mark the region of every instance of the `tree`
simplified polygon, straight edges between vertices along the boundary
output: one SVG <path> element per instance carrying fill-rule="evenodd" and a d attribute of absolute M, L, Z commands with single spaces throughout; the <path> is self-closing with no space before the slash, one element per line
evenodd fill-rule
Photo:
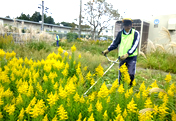
<path fill-rule="evenodd" d="M 17 19 L 26 20 L 30 20 L 30 17 L 28 13 L 27 17 L 25 14 L 21 13 L 22 14 L 18 17 L 17 18 Z"/>
<path fill-rule="evenodd" d="M 98 30 L 98 36 L 99 36 L 103 29 L 107 28 L 110 24 L 108 22 L 114 18 L 117 19 L 120 17 L 120 13 L 119 15 L 118 10 L 114 10 L 112 5 L 108 3 L 104 0 L 93 0 L 93 2 L 90 1 L 85 4 L 86 8 L 85 6 L 84 13 L 85 14 L 84 17 L 85 19 L 90 25 L 93 30 L 92 31 L 92 39 L 95 39 L 95 35 L 97 30 Z"/>
<path fill-rule="evenodd" d="M 6 18 L 10 18 L 9 14 L 8 16 L 4 17 Z"/>
<path fill-rule="evenodd" d="M 40 12 L 36 12 L 35 10 L 35 12 L 30 19 L 32 21 L 38 22 L 41 21 L 41 16 Z"/>
<path fill-rule="evenodd" d="M 44 22 L 50 24 L 55 24 L 54 19 L 50 16 L 46 18 Z"/>

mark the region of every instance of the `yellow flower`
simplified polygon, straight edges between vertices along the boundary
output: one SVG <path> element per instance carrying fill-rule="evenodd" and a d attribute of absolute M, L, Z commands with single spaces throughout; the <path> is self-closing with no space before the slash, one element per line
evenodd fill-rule
<path fill-rule="evenodd" d="M 78 102 L 80 99 L 79 94 L 76 92 L 75 96 L 73 97 L 75 102 Z"/>
<path fill-rule="evenodd" d="M 4 118 L 3 117 L 2 112 L 0 112 L 0 119 Z"/>
<path fill-rule="evenodd" d="M 71 48 L 72 53 L 73 52 L 76 51 L 76 48 L 74 44 Z"/>
<path fill-rule="evenodd" d="M 163 103 L 160 107 L 159 105 L 158 111 L 160 115 L 160 117 L 161 119 L 165 117 L 165 116 L 168 112 L 166 110 L 170 109 L 165 106 L 167 105 Z"/>
<path fill-rule="evenodd" d="M 83 94 L 80 99 L 80 103 L 84 103 L 85 101 L 84 96 L 83 98 Z"/>
<path fill-rule="evenodd" d="M 115 111 L 117 115 L 121 113 L 121 109 L 119 104 L 118 104 L 115 110 Z"/>
<path fill-rule="evenodd" d="M 82 117 L 81 112 L 78 117 L 78 120 L 75 121 L 81 121 Z"/>
<path fill-rule="evenodd" d="M 67 97 L 67 93 L 65 89 L 63 89 L 63 88 L 60 84 L 59 91 L 59 96 L 63 99 L 65 99 Z"/>
<path fill-rule="evenodd" d="M 171 77 L 170 73 L 167 75 L 166 76 L 165 81 L 169 83 L 171 81 Z"/>
<path fill-rule="evenodd" d="M 16 99 L 16 105 L 17 105 L 23 102 L 23 100 L 21 96 L 21 94 L 19 94 L 19 95 Z"/>
<path fill-rule="evenodd" d="M 104 82 L 101 87 L 99 92 L 98 93 L 98 97 L 100 98 L 104 98 L 108 96 L 109 95 L 109 91 L 107 87 L 106 86 L 105 82 Z"/>
<path fill-rule="evenodd" d="M 121 114 L 118 114 L 118 115 L 115 119 L 114 121 L 124 121 L 123 116 L 122 118 Z"/>
<path fill-rule="evenodd" d="M 55 115 L 55 117 L 51 120 L 54 121 L 59 121 L 57 119 L 57 115 Z"/>
<path fill-rule="evenodd" d="M 151 88 L 158 87 L 156 80 L 154 81 L 156 82 L 154 82 L 149 86 L 153 87 Z"/>
<path fill-rule="evenodd" d="M 142 91 L 146 90 L 145 89 L 145 82 L 143 80 L 143 82 L 140 86 L 139 90 Z"/>
<path fill-rule="evenodd" d="M 109 91 L 110 95 L 111 93 L 116 91 L 116 89 L 119 85 L 118 82 L 119 84 L 118 79 L 116 79 L 113 83 L 111 89 Z"/>
<path fill-rule="evenodd" d="M 123 117 L 126 118 L 127 117 L 127 113 L 126 108 L 123 113 Z"/>
<path fill-rule="evenodd" d="M 48 121 L 47 115 L 47 113 L 42 121 Z"/>
<path fill-rule="evenodd" d="M 83 69 L 85 72 L 87 70 L 87 66 L 86 65 Z"/>
<path fill-rule="evenodd" d="M 168 93 L 169 96 L 173 97 L 174 95 L 174 90 L 173 92 L 171 88 L 169 88 Z"/>
<path fill-rule="evenodd" d="M 89 97 L 90 102 L 91 101 L 94 101 L 95 97 L 95 92 L 93 92 Z"/>
<path fill-rule="evenodd" d="M 108 120 L 108 117 L 107 110 L 106 110 L 103 115 L 103 120 L 106 121 Z"/>
<path fill-rule="evenodd" d="M 123 88 L 123 84 L 121 84 L 118 89 L 118 91 L 121 95 L 123 93 L 125 89 Z"/>
<path fill-rule="evenodd" d="M 91 76 L 92 76 L 90 72 L 91 71 L 89 71 L 86 76 L 87 81 L 88 80 L 91 80 Z"/>
<path fill-rule="evenodd" d="M 172 121 L 176 121 L 176 115 L 174 110 L 173 109 L 171 114 L 172 118 Z"/>
<path fill-rule="evenodd" d="M 109 95 L 106 102 L 109 103 L 110 101 L 110 97 Z"/>
<path fill-rule="evenodd" d="M 81 58 L 81 54 L 79 54 L 78 58 Z"/>
<path fill-rule="evenodd" d="M 58 49 L 59 54 L 62 54 L 63 52 L 63 50 L 60 46 Z"/>
<path fill-rule="evenodd" d="M 11 105 L 7 104 L 6 112 L 10 113 L 9 114 L 9 115 L 13 115 L 13 114 L 15 110 L 15 104 L 12 105 L 10 104 Z"/>
<path fill-rule="evenodd" d="M 89 121 L 95 121 L 93 115 L 93 113 L 92 113 L 88 120 Z"/>
<path fill-rule="evenodd" d="M 88 111 L 89 113 L 93 111 L 92 105 L 91 103 L 88 109 Z"/>
<path fill-rule="evenodd" d="M 24 116 L 24 111 L 25 113 L 24 108 L 22 108 L 22 111 L 21 109 L 19 116 L 17 117 L 21 120 L 22 120 Z"/>
<path fill-rule="evenodd" d="M 103 73 L 104 70 L 102 66 L 101 65 L 100 63 L 99 65 L 95 70 L 97 75 L 101 77 L 103 76 L 104 72 Z"/>
<path fill-rule="evenodd" d="M 61 106 L 59 107 L 57 112 L 60 118 L 60 120 L 64 120 L 68 119 L 68 117 L 67 113 L 64 108 L 63 105 L 59 105 Z"/>
<path fill-rule="evenodd" d="M 137 106 L 136 108 L 137 104 L 134 104 L 134 102 L 133 97 L 131 101 L 128 105 L 127 103 L 127 108 L 129 112 L 135 112 L 133 113 L 137 112 L 135 111 L 137 108 Z"/>
<path fill-rule="evenodd" d="M 127 90 L 125 94 L 125 98 L 128 98 L 130 96 L 128 90 Z"/>
<path fill-rule="evenodd" d="M 98 112 L 101 112 L 103 108 L 102 106 L 102 102 L 99 102 L 99 99 L 96 104 L 96 108 Z"/>
<path fill-rule="evenodd" d="M 143 107 L 148 108 L 152 108 L 152 102 L 150 98 L 151 97 L 147 98 L 147 99 L 144 104 L 146 105 Z"/>
<path fill-rule="evenodd" d="M 68 56 L 68 52 L 66 50 L 64 54 L 65 57 Z"/>
<path fill-rule="evenodd" d="M 49 95 L 48 93 L 48 98 L 50 98 L 46 100 L 50 103 L 48 103 L 52 108 L 53 104 L 54 106 L 55 104 L 59 98 L 58 97 L 57 93 L 56 92 L 53 96 L 52 91 Z"/>
<path fill-rule="evenodd" d="M 92 86 L 95 82 L 94 78 L 92 78 L 90 83 Z"/>
<path fill-rule="evenodd" d="M 62 74 L 66 77 L 68 74 L 68 70 L 65 68 L 62 72 Z"/>

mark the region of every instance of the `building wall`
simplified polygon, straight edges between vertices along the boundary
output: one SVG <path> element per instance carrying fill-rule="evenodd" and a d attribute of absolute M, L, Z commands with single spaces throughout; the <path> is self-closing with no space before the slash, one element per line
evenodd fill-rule
<path fill-rule="evenodd" d="M 169 41 L 165 38 L 162 38 L 162 27 L 165 27 L 167 30 L 168 26 L 168 23 L 169 19 L 174 18 L 176 18 L 176 14 L 171 14 L 173 15 L 165 15 L 157 16 L 153 16 L 150 22 L 149 33 L 149 40 L 153 41 L 151 42 L 156 42 L 160 44 L 164 44 L 168 42 Z M 158 27 L 154 27 L 155 23 L 154 25 L 154 20 L 156 19 L 160 20 L 159 21 Z M 175 33 L 175 31 L 169 31 L 172 37 Z"/>

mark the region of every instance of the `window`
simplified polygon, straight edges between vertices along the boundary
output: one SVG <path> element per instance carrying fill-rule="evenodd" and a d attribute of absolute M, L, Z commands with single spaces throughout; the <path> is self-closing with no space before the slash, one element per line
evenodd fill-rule
<path fill-rule="evenodd" d="M 154 28 L 158 28 L 158 24 L 154 24 Z"/>
<path fill-rule="evenodd" d="M 58 30 L 59 33 L 62 33 L 60 32 L 62 31 Z"/>
<path fill-rule="evenodd" d="M 46 28 L 46 32 L 49 32 L 51 30 L 47 29 Z"/>
<path fill-rule="evenodd" d="M 67 32 L 68 31 L 64 31 L 65 35 Z"/>

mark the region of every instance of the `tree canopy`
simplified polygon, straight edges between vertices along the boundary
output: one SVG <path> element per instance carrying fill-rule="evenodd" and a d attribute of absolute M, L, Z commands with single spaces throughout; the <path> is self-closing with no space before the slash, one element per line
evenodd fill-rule
<path fill-rule="evenodd" d="M 92 31 L 92 38 L 95 39 L 95 34 L 98 29 L 98 37 L 99 35 L 102 31 L 102 30 L 106 28 L 110 25 L 109 22 L 109 21 L 113 19 L 118 19 L 120 17 L 120 13 L 119 15 L 118 10 L 114 10 L 112 5 L 108 3 L 104 0 L 95 0 L 92 2 L 90 1 L 85 4 L 84 15 L 84 19 L 85 17 L 86 23 L 87 21 L 93 30 Z"/>

